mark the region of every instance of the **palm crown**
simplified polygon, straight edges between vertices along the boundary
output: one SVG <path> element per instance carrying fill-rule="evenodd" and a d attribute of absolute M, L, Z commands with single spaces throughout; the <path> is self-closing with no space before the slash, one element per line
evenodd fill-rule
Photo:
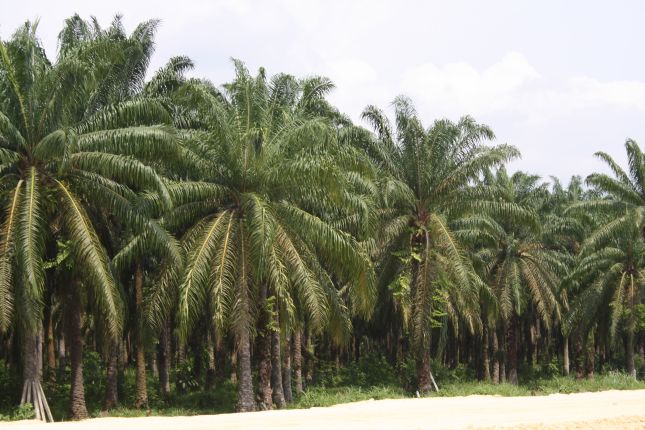
<path fill-rule="evenodd" d="M 79 58 L 86 54 L 91 59 L 91 48 L 80 49 L 76 54 L 63 55 L 54 66 L 49 63 L 34 33 L 36 27 L 26 24 L 8 43 L 0 45 L 1 72 L 0 91 L 3 95 L 3 107 L 0 116 L 0 143 L 2 147 L 3 191 L 6 215 L 3 231 L 2 288 L 3 304 L 0 308 L 0 321 L 6 328 L 12 308 L 14 293 L 26 296 L 18 302 L 27 323 L 39 321 L 44 283 L 42 266 L 47 239 L 53 230 L 64 229 L 72 244 L 76 260 L 84 269 L 105 312 L 111 317 L 113 334 L 120 330 L 119 299 L 114 282 L 107 268 L 107 258 L 89 219 L 85 204 L 90 201 L 96 188 L 121 196 L 127 185 L 138 183 L 151 188 L 161 188 L 161 182 L 154 171 L 128 155 L 151 141 L 161 145 L 170 138 L 164 127 L 128 127 L 138 120 L 163 116 L 163 111 L 157 107 L 139 102 L 87 111 L 80 109 L 79 100 L 93 91 L 98 59 L 83 61 Z M 23 287 L 13 291 L 13 280 L 19 280 Z M 15 258 L 18 274 L 12 276 Z"/>

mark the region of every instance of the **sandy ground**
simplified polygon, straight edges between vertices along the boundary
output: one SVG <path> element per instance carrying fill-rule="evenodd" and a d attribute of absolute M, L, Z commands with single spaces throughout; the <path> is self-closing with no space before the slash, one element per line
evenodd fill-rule
<path fill-rule="evenodd" d="M 77 429 L 115 430 L 174 429 L 187 430 L 210 429 L 306 429 L 310 430 L 417 429 L 484 429 L 507 428 L 531 430 L 538 429 L 645 429 L 645 390 L 609 391 L 595 393 L 561 394 L 546 396 L 522 397 L 475 396 L 444 398 L 403 399 L 358 402 L 325 408 L 257 412 L 251 413 L 185 417 L 103 418 L 76 422 L 41 424 L 31 421 L 0 424 L 0 428 L 15 429 L 36 429 L 40 428 L 72 430 Z"/>

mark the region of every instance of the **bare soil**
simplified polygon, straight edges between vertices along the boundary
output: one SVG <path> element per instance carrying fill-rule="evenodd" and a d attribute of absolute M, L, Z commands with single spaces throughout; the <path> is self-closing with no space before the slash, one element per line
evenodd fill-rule
<path fill-rule="evenodd" d="M 310 430 L 417 429 L 492 429 L 507 428 L 528 430 L 547 429 L 645 429 L 645 390 L 633 390 L 520 397 L 477 396 L 366 401 L 320 408 L 184 417 L 104 418 L 91 419 L 80 422 L 68 422 L 49 424 L 27 421 L 0 424 L 0 427 L 10 429 L 34 429 L 42 427 L 48 430 L 72 430 L 76 429 L 115 430 L 173 429 L 185 430 L 212 429 L 306 429 Z"/>

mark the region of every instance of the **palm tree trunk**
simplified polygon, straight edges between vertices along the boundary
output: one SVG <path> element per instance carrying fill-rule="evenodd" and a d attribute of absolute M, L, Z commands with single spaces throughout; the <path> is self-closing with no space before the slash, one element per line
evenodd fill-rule
<path fill-rule="evenodd" d="M 290 351 L 291 341 L 291 336 L 287 335 L 286 344 L 286 349 L 283 355 L 283 388 L 285 400 L 287 403 L 291 403 L 293 401 L 292 386 L 292 382 L 291 355 Z"/>
<path fill-rule="evenodd" d="M 177 345 L 177 360 L 176 360 L 178 365 L 184 364 L 186 362 L 187 348 L 186 344 L 182 343 Z"/>
<path fill-rule="evenodd" d="M 156 354 L 149 354 L 149 358 L 152 374 L 154 378 L 158 379 L 159 375 L 158 363 L 157 359 Z"/>
<path fill-rule="evenodd" d="M 492 334 L 492 352 L 493 356 L 492 369 L 492 384 L 500 384 L 500 352 L 498 342 L 497 330 L 493 329 Z"/>
<path fill-rule="evenodd" d="M 489 345 L 488 346 L 489 340 L 489 330 L 488 325 L 485 321 L 483 325 L 482 342 L 482 355 L 483 377 L 484 381 L 490 382 L 491 378 L 490 368 Z"/>
<path fill-rule="evenodd" d="M 70 302 L 69 329 L 71 368 L 71 392 L 70 415 L 73 420 L 87 419 L 88 417 L 85 400 L 83 370 L 82 356 L 83 350 L 83 341 L 81 331 L 81 307 L 78 296 L 71 298 Z"/>
<path fill-rule="evenodd" d="M 112 341 L 110 347 L 107 365 L 106 391 L 103 410 L 108 411 L 117 406 L 118 402 L 118 369 L 119 347 L 119 341 Z"/>
<path fill-rule="evenodd" d="M 49 407 L 41 385 L 42 375 L 42 358 L 43 332 L 42 327 L 39 327 L 36 333 L 25 335 L 23 346 L 24 358 L 23 378 L 24 382 L 20 404 L 23 405 L 29 403 L 33 405 L 37 419 L 45 421 L 53 421 Z"/>
<path fill-rule="evenodd" d="M 52 383 L 56 383 L 56 375 L 57 371 L 56 364 L 56 357 L 55 346 L 54 329 L 53 318 L 52 314 L 51 303 L 45 307 L 45 319 L 47 326 L 46 330 L 47 352 L 47 365 L 49 381 Z"/>
<path fill-rule="evenodd" d="M 576 375 L 576 379 L 580 379 L 584 376 L 584 372 L 582 354 L 582 343 L 580 334 L 576 334 L 574 342 L 574 364 Z"/>
<path fill-rule="evenodd" d="M 58 340 L 58 379 L 62 380 L 64 378 L 66 365 L 66 353 L 67 355 L 66 348 L 65 337 L 62 332 Z"/>
<path fill-rule="evenodd" d="M 250 340 L 250 334 L 248 329 L 245 328 L 238 331 L 238 338 L 237 340 L 239 373 L 238 380 L 238 397 L 237 410 L 240 412 L 247 412 L 254 411 L 256 408 L 253 389 L 251 363 Z"/>
<path fill-rule="evenodd" d="M 230 360 L 231 366 L 230 371 L 230 375 L 229 379 L 232 384 L 237 384 L 238 380 L 237 376 L 238 368 L 237 362 L 238 360 L 238 355 L 236 350 L 235 347 L 230 351 Z"/>
<path fill-rule="evenodd" d="M 205 390 L 212 390 L 215 386 L 215 375 L 216 359 L 215 344 L 214 336 L 207 336 L 207 349 L 206 347 L 207 355 L 207 365 L 205 383 Z"/>
<path fill-rule="evenodd" d="M 431 388 L 429 374 L 430 371 L 429 366 L 429 354 L 426 350 L 421 353 L 421 357 L 416 358 L 416 370 L 418 390 L 421 394 L 423 394 L 431 391 Z"/>
<path fill-rule="evenodd" d="M 518 319 L 517 315 L 512 315 L 508 323 L 507 338 L 507 360 L 508 366 L 507 373 L 508 371 L 507 378 L 508 382 L 515 385 L 518 385 L 518 377 L 517 373 L 518 369 L 518 356 L 517 333 Z"/>
<path fill-rule="evenodd" d="M 160 391 L 163 397 L 167 397 L 170 393 L 170 381 L 169 377 L 170 369 L 170 331 L 168 322 L 165 322 L 162 330 L 161 330 L 159 346 L 159 371 Z"/>
<path fill-rule="evenodd" d="M 302 333 L 300 329 L 295 329 L 292 342 L 293 368 L 295 384 L 295 391 L 298 396 L 302 394 L 303 392 L 302 365 Z"/>
<path fill-rule="evenodd" d="M 565 376 L 569 376 L 570 372 L 569 350 L 569 337 L 565 336 L 563 340 L 563 373 Z"/>
<path fill-rule="evenodd" d="M 590 330 L 585 343 L 585 365 L 586 363 L 585 371 L 585 375 L 587 379 L 593 379 L 594 375 L 595 361 L 594 334 L 594 330 Z"/>
<path fill-rule="evenodd" d="M 500 373 L 499 380 L 500 384 L 507 383 L 507 371 L 506 373 L 507 365 L 506 367 L 507 359 L 506 331 L 506 326 L 507 325 L 503 324 L 499 329 L 497 336 L 499 347 L 498 361 L 499 363 Z"/>
<path fill-rule="evenodd" d="M 536 364 L 538 359 L 539 330 L 538 326 L 539 322 L 531 322 L 528 326 L 529 338 L 529 342 L 527 346 L 527 364 L 532 366 Z"/>
<path fill-rule="evenodd" d="M 127 339 L 125 337 L 121 340 L 119 348 L 119 365 L 120 369 L 124 369 L 128 366 L 130 362 L 129 358 L 128 353 Z"/>
<path fill-rule="evenodd" d="M 203 335 L 200 329 L 198 332 L 194 333 L 190 340 L 188 344 L 193 353 L 192 375 L 195 381 L 199 384 L 201 383 L 204 365 L 203 361 Z"/>
<path fill-rule="evenodd" d="M 411 266 L 410 297 L 412 298 L 410 318 L 410 334 L 416 363 L 417 388 L 420 394 L 424 394 L 432 390 L 430 378 L 430 353 L 429 348 L 431 344 L 429 337 L 429 333 L 426 332 L 424 323 L 419 324 L 420 321 L 425 321 L 428 316 L 426 313 L 428 307 L 426 297 L 428 293 L 427 289 L 421 288 L 419 284 L 420 268 L 420 262 L 412 258 Z M 429 264 L 426 260 L 425 264 Z"/>
<path fill-rule="evenodd" d="M 270 317 L 267 300 L 267 285 L 263 283 L 260 287 L 260 313 L 257 328 L 258 332 L 257 341 L 257 348 L 259 357 L 258 368 L 258 395 L 261 409 L 272 409 L 273 406 L 271 380 L 272 368 L 271 354 L 272 350 L 271 345 L 272 338 L 271 337 Z"/>
<path fill-rule="evenodd" d="M 237 410 L 241 412 L 248 412 L 256 410 L 256 403 L 254 399 L 254 393 L 252 377 L 251 360 L 251 326 L 246 324 L 237 327 L 236 331 L 238 359 L 238 395 Z M 238 301 L 239 305 L 238 312 L 242 315 L 247 317 L 251 322 L 250 302 L 249 292 L 246 284 L 242 283 L 239 287 Z"/>
<path fill-rule="evenodd" d="M 634 331 L 628 329 L 626 336 L 625 351 L 626 369 L 628 374 L 635 378 L 636 378 L 636 371 L 634 359 Z"/>
<path fill-rule="evenodd" d="M 136 345 L 136 390 L 135 407 L 139 409 L 147 409 L 148 403 L 146 375 L 146 366 L 145 351 L 143 339 L 143 324 L 142 320 L 143 290 L 144 274 L 141 265 L 137 265 L 135 272 L 135 302 L 137 322 Z"/>
<path fill-rule="evenodd" d="M 304 346 L 305 344 L 304 353 L 304 368 L 305 374 L 303 383 L 305 388 L 309 385 L 313 383 L 314 378 L 315 364 L 315 349 L 312 340 L 311 331 L 305 334 Z"/>
<path fill-rule="evenodd" d="M 273 315 L 273 328 L 271 332 L 271 382 L 273 394 L 273 402 L 281 409 L 285 407 L 286 403 L 282 383 L 282 363 L 281 356 L 280 333 L 280 326 L 278 310 L 276 305 Z"/>

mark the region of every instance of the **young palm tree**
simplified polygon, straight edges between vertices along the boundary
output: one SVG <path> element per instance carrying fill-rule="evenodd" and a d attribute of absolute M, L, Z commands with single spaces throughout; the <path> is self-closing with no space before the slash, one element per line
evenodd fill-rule
<path fill-rule="evenodd" d="M 395 100 L 396 133 L 382 112 L 373 106 L 368 107 L 362 115 L 376 130 L 379 139 L 365 142 L 366 151 L 382 170 L 384 179 L 380 187 L 383 202 L 381 215 L 384 222 L 376 249 L 381 250 L 380 285 L 387 285 L 403 273 L 409 281 L 409 298 L 410 304 L 409 331 L 417 364 L 418 391 L 425 392 L 430 391 L 430 339 L 433 301 L 439 286 L 448 284 L 456 289 L 462 297 L 472 301 L 476 294 L 478 283 L 473 269 L 451 229 L 450 222 L 471 211 L 484 210 L 500 213 L 508 209 L 507 205 L 480 198 L 469 186 L 484 170 L 501 164 L 517 155 L 517 150 L 508 146 L 485 147 L 482 142 L 495 138 L 493 132 L 486 126 L 478 124 L 468 116 L 455 123 L 445 120 L 437 121 L 428 130 L 424 129 L 409 99 L 400 97 Z M 471 314 L 468 318 L 471 328 L 478 325 L 478 316 Z M 405 257 L 401 257 L 400 251 L 404 251 Z"/>
<path fill-rule="evenodd" d="M 611 329 L 609 334 L 614 335 L 621 322 L 626 337 L 625 348 L 626 371 L 635 377 L 636 373 L 634 362 L 634 342 L 636 325 L 635 308 L 643 299 L 645 279 L 645 160 L 642 150 L 636 142 L 628 140 L 625 145 L 628 161 L 628 171 L 623 170 L 608 154 L 601 152 L 595 154 L 609 166 L 613 175 L 595 173 L 589 176 L 586 181 L 601 195 L 598 199 L 580 202 L 571 206 L 570 210 L 575 213 L 584 211 L 596 213 L 604 222 L 586 238 L 582 246 L 580 262 L 570 277 L 584 288 L 571 310 L 569 324 L 585 324 L 589 326 L 592 321 L 598 321 L 603 314 L 609 316 Z"/>
<path fill-rule="evenodd" d="M 296 301 L 303 304 L 312 321 L 319 327 L 325 325 L 331 303 L 339 300 L 330 272 L 366 303 L 371 289 L 371 266 L 367 255 L 352 236 L 326 221 L 323 215 L 334 214 L 336 206 L 353 207 L 351 199 L 345 194 L 348 167 L 352 161 L 339 143 L 331 121 L 317 114 L 316 109 L 324 104 L 319 101 L 330 85 L 321 78 L 300 83 L 287 75 L 279 75 L 267 83 L 263 69 L 254 79 L 242 64 L 236 61 L 236 78 L 222 93 L 202 82 L 193 82 L 186 87 L 187 95 L 198 107 L 197 114 L 208 129 L 196 136 L 195 149 L 203 154 L 205 169 L 201 173 L 204 183 L 202 196 L 191 205 L 193 223 L 184 240 L 189 251 L 187 268 L 179 297 L 180 324 L 185 334 L 206 307 L 210 307 L 219 330 L 230 326 L 236 337 L 239 370 L 238 385 L 238 410 L 255 410 L 251 374 L 250 349 L 258 289 L 264 285 L 274 295 L 281 318 L 293 316 Z"/>
<path fill-rule="evenodd" d="M 26 23 L 9 41 L 0 43 L 0 136 L 2 176 L 1 191 L 5 210 L 1 241 L 0 266 L 0 327 L 7 329 L 15 309 L 20 315 L 20 328 L 25 337 L 25 385 L 23 401 L 33 401 L 39 414 L 39 402 L 43 399 L 37 358 L 45 283 L 43 265 L 47 250 L 55 247 L 58 236 L 68 241 L 79 275 L 78 288 L 91 288 L 91 296 L 111 336 L 118 336 L 122 328 L 123 316 L 121 297 L 108 267 L 107 255 L 93 226 L 91 213 L 104 210 L 139 230 L 158 235 L 127 201 L 134 188 L 157 191 L 169 203 L 169 197 L 164 184 L 154 170 L 137 159 L 179 156 L 177 143 L 168 125 L 169 117 L 161 104 L 142 98 L 108 106 L 98 102 L 97 93 L 105 91 L 105 77 L 121 66 L 110 62 L 112 53 L 123 48 L 116 42 L 85 43 L 72 46 L 62 44 L 58 60 L 53 64 L 47 59 L 36 35 L 36 24 Z M 82 364 L 79 359 L 72 362 L 74 381 L 82 381 Z M 84 405 L 72 403 L 73 417 L 80 418 L 86 415 Z M 81 399 L 82 385 L 72 384 L 72 399 Z M 80 351 L 79 338 L 73 337 L 72 358 Z M 81 311 L 76 295 L 72 300 L 72 310 Z"/>

